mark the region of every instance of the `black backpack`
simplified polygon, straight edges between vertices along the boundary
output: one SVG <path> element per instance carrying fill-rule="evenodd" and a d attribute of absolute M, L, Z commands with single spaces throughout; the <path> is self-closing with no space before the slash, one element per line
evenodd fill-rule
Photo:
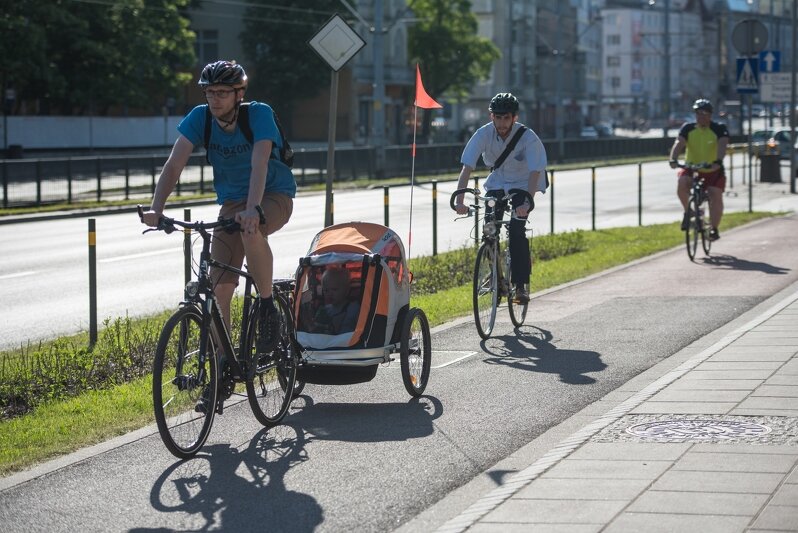
<path fill-rule="evenodd" d="M 279 150 L 279 160 L 290 168 L 293 167 L 294 157 L 294 153 L 284 134 L 279 118 L 275 112 L 274 117 L 282 142 L 282 146 Z M 249 120 L 249 103 L 241 103 L 239 107 L 238 124 L 242 132 L 249 143 L 253 145 L 253 134 Z M 211 133 L 212 120 L 213 118 L 208 107 L 206 107 L 205 115 L 204 138 L 204 146 L 206 153 L 206 160 L 210 166 L 208 151 Z M 270 156 L 270 159 L 276 159 L 273 151 Z"/>

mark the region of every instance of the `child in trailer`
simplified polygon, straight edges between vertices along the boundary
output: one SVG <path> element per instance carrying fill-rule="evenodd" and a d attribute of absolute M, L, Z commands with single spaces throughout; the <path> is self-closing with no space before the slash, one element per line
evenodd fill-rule
<path fill-rule="evenodd" d="M 314 332 L 332 335 L 354 331 L 360 311 L 360 304 L 350 300 L 350 276 L 348 270 L 344 268 L 327 268 L 322 277 L 322 292 L 326 303 L 318 308 L 314 317 Z"/>

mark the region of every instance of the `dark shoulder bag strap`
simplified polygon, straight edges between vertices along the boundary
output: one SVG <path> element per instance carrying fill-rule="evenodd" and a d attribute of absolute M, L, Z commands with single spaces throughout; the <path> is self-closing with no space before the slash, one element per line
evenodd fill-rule
<path fill-rule="evenodd" d="M 527 129 L 525 126 L 521 126 L 517 131 L 508 144 L 505 149 L 499 157 L 491 168 L 491 171 L 498 169 L 503 163 L 515 147 L 523 134 Z"/>
<path fill-rule="evenodd" d="M 206 105 L 205 113 L 204 136 L 203 135 L 204 143 L 204 148 L 206 152 L 206 161 L 210 166 L 209 153 L 208 151 L 211 133 L 212 119 L 213 119 L 209 109 L 209 105 Z"/>

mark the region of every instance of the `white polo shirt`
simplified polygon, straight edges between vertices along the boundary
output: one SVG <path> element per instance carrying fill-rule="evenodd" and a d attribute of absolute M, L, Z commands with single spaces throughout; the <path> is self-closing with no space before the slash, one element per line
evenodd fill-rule
<path fill-rule="evenodd" d="M 484 190 L 503 189 L 505 192 L 513 188 L 527 190 L 530 172 L 537 171 L 541 173 L 536 190 L 545 193 L 546 185 L 546 174 L 547 158 L 545 149 L 540 139 L 531 129 L 527 129 L 523 134 L 515 147 L 499 168 L 489 174 L 484 184 Z M 489 122 L 477 130 L 468 142 L 461 157 L 461 163 L 475 170 L 480 154 L 487 166 L 491 167 L 500 156 L 516 132 L 522 125 L 517 122 L 513 124 L 511 131 L 506 140 L 500 137 L 493 123 Z"/>

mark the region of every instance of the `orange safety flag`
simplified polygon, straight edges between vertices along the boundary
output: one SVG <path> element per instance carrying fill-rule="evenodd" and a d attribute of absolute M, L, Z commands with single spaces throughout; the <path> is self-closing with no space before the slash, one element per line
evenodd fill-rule
<path fill-rule="evenodd" d="M 415 105 L 418 107 L 428 109 L 442 108 L 443 106 L 430 97 L 425 90 L 422 81 L 419 67 L 417 63 L 416 90 L 416 96 Z"/>

